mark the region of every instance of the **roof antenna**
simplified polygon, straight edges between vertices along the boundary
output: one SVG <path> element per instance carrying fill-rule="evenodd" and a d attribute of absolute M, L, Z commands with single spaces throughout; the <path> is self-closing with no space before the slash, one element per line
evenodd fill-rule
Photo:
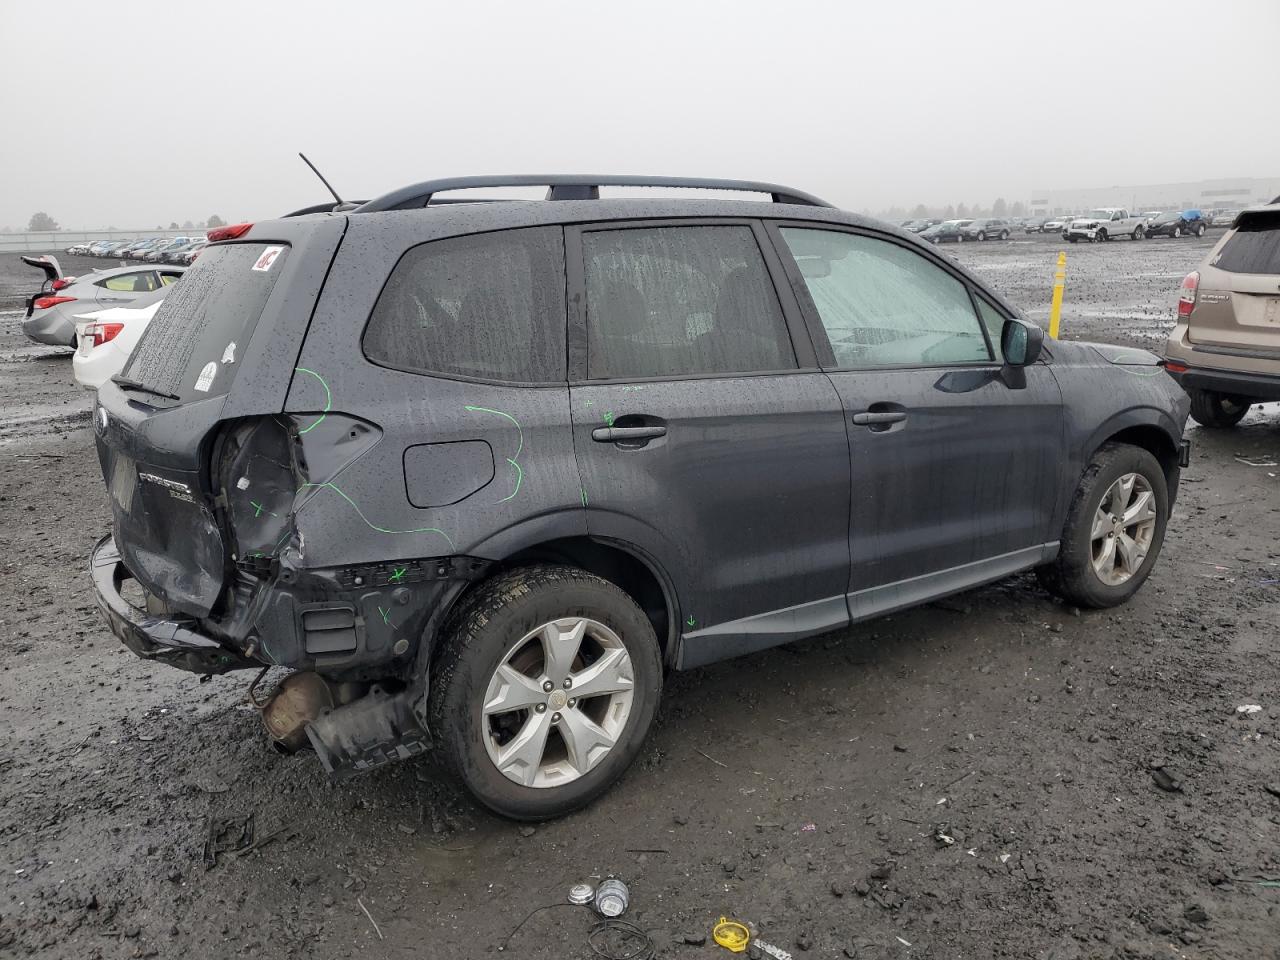
<path fill-rule="evenodd" d="M 333 196 L 339 205 L 345 203 L 327 180 L 319 171 L 313 163 L 301 152 L 297 155 L 302 159 L 321 181 Z"/>

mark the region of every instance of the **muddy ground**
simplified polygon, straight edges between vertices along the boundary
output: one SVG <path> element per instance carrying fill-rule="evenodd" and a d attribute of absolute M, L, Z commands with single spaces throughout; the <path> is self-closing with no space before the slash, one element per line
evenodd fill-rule
<path fill-rule="evenodd" d="M 1280 468 L 1246 465 L 1236 455 L 1280 461 L 1280 406 L 1255 409 L 1238 431 L 1214 434 L 1192 427 L 1193 455 L 1156 572 L 1131 604 L 1110 612 L 1079 612 L 1052 602 L 1027 576 L 838 633 L 670 678 L 657 726 L 639 763 L 590 810 L 532 829 L 494 818 L 424 759 L 333 785 L 311 756 L 279 757 L 266 746 L 240 674 L 208 681 L 142 662 L 119 647 L 96 612 L 84 558 L 110 516 L 87 427 L 88 397 L 70 382 L 69 354 L 23 343 L 13 297 L 27 285 L 18 261 L 0 264 L 0 828 L 0 957 L 588 957 L 589 914 L 572 906 L 538 913 L 506 944 L 518 921 L 583 878 L 617 873 L 631 883 L 633 920 L 652 934 L 660 957 L 727 957 L 716 945 L 690 945 L 723 913 L 755 922 L 764 938 L 800 956 L 878 958 L 1280 957 L 1280 582 Z M 1155 347 L 1169 327 L 1178 284 L 1214 237 L 1071 247 L 1064 335 Z M 1056 239 L 947 247 L 1038 320 L 1046 317 Z M 210 819 L 253 815 L 258 846 L 205 867 L 202 856 Z M 1178 780 L 1172 793 L 1156 785 L 1153 765 Z"/>

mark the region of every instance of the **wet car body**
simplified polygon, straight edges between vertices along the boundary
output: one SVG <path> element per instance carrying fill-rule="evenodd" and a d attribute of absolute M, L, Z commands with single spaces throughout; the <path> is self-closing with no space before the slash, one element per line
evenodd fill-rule
<path fill-rule="evenodd" d="M 314 214 L 256 224 L 206 248 L 184 282 L 167 297 L 121 376 L 101 386 L 93 420 L 100 464 L 112 499 L 114 533 L 96 546 L 91 563 L 99 601 L 116 635 L 140 656 L 205 674 L 276 665 L 323 677 L 330 703 L 307 722 L 305 734 L 331 773 L 351 773 L 426 749 L 433 657 L 450 616 L 493 577 L 531 563 L 571 563 L 622 587 L 651 622 L 666 669 L 687 669 L 834 628 L 1052 561 L 1073 491 L 1091 456 L 1104 444 L 1124 441 L 1152 451 L 1175 491 L 1187 401 L 1149 353 L 1054 342 L 1024 366 L 999 359 L 989 342 L 982 362 L 836 373 L 827 344 L 812 344 L 811 309 L 786 292 L 821 271 L 780 253 L 790 230 L 883 243 L 969 292 L 979 341 L 1033 331 L 996 293 L 909 233 L 810 201 L 749 202 L 574 199 L 424 207 L 410 193 L 367 211 Z M 585 329 L 583 253 L 631 231 L 733 229 L 758 244 L 795 351 L 795 368 L 749 375 L 618 377 L 588 375 L 593 349 Z M 549 377 L 521 383 L 487 373 L 485 345 L 471 352 L 479 371 L 443 375 L 416 369 L 409 356 L 369 345 L 381 309 L 426 327 L 445 321 L 418 302 L 398 306 L 397 266 L 449 243 L 465 249 L 511 234 L 529 243 L 548 282 L 538 295 L 538 323 L 552 325 Z M 124 601 L 124 580 L 136 580 L 152 600 L 145 611 Z M 897 525 L 918 524 L 893 556 L 883 550 Z"/>
<path fill-rule="evenodd" d="M 40 291 L 26 299 L 27 314 L 22 323 L 23 333 L 33 341 L 51 346 L 74 346 L 76 341 L 76 315 L 97 309 L 127 305 L 137 298 L 160 288 L 181 276 L 185 268 L 176 266 L 160 268 L 133 266 L 94 271 L 81 277 L 63 277 L 56 259 L 48 257 L 22 257 L 25 262 L 42 270 L 46 278 Z"/>

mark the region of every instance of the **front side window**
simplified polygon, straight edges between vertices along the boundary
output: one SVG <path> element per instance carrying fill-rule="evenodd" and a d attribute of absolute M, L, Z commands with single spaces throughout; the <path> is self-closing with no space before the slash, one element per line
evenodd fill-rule
<path fill-rule="evenodd" d="M 683 226 L 584 232 L 582 239 L 587 302 L 588 376 L 593 379 L 689 376 L 775 371 L 796 368 L 797 362 L 778 300 L 753 232 L 749 226 L 690 226 Z"/>
<path fill-rule="evenodd" d="M 560 227 L 537 227 L 437 240 L 411 249 L 400 260 L 377 301 L 363 338 L 364 353 L 374 362 L 410 372 L 524 383 L 546 383 L 566 380 L 564 244 Z"/>
<path fill-rule="evenodd" d="M 820 229 L 783 227 L 780 231 L 798 265 L 819 318 L 830 340 L 837 368 L 857 368 L 987 362 L 993 359 L 965 284 L 919 254 L 887 241 L 848 233 Z"/>

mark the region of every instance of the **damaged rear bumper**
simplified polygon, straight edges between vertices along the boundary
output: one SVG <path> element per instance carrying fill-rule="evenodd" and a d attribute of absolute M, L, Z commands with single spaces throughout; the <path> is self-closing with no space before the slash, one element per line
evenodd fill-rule
<path fill-rule="evenodd" d="M 211 675 L 262 665 L 248 659 L 199 632 L 194 620 L 183 618 L 166 618 L 153 615 L 135 606 L 121 594 L 121 587 L 125 581 L 135 579 L 124 565 L 112 536 L 108 534 L 95 544 L 91 556 L 91 570 L 97 601 L 107 620 L 112 633 L 129 649 L 142 658 L 161 662 L 199 674 Z"/>

